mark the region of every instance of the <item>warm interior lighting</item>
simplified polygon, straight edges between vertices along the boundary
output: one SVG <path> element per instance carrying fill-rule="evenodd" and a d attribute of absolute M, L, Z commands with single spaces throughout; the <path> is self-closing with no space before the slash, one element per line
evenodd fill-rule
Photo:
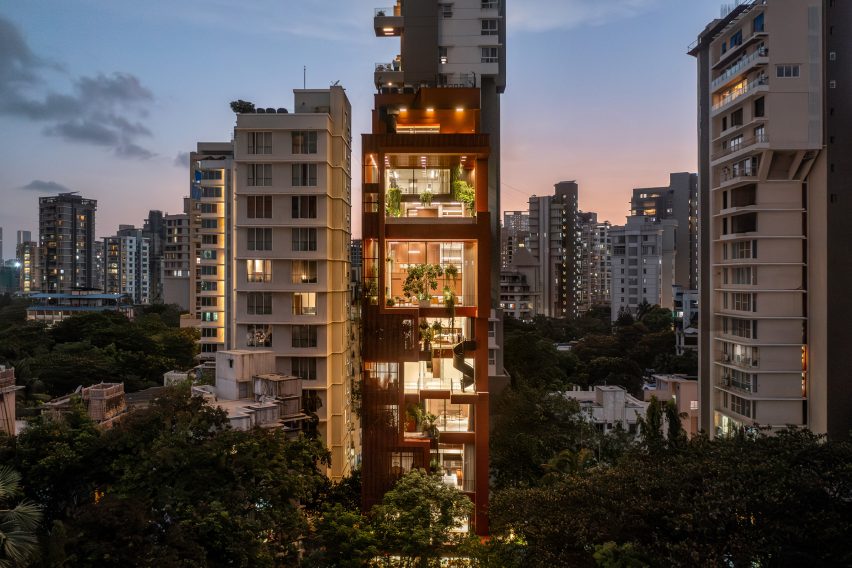
<path fill-rule="evenodd" d="M 388 32 L 392 32 L 395 30 L 391 27 L 384 27 L 383 30 L 383 32 L 388 33 Z"/>
<path fill-rule="evenodd" d="M 464 108 L 462 107 L 456 107 L 456 112 L 463 112 L 464 110 Z"/>
<path fill-rule="evenodd" d="M 426 110 L 428 112 L 434 112 L 434 107 L 427 107 Z"/>
<path fill-rule="evenodd" d="M 407 107 L 399 107 L 399 111 L 402 112 L 407 112 Z"/>

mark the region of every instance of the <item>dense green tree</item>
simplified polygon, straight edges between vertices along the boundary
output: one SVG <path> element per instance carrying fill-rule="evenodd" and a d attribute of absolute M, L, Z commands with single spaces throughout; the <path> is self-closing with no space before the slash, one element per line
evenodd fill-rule
<path fill-rule="evenodd" d="M 644 310 L 638 319 L 652 332 L 672 331 L 673 325 L 673 313 L 667 308 L 663 308 L 658 305 L 654 305 Z"/>
<path fill-rule="evenodd" d="M 556 389 L 565 387 L 568 383 L 565 369 L 570 367 L 569 359 L 560 357 L 560 353 L 556 351 L 553 342 L 540 336 L 533 332 L 521 332 L 511 334 L 506 340 L 504 350 L 504 365 L 512 378 L 512 384 L 536 387 L 546 387 Z"/>
<path fill-rule="evenodd" d="M 644 562 L 656 566 L 849 566 L 852 559 L 848 538 L 852 528 L 852 442 L 827 440 L 803 430 L 788 430 L 773 435 L 712 440 L 697 436 L 677 450 L 665 449 L 652 453 L 633 451 L 614 464 L 563 477 L 553 484 L 499 491 L 491 501 L 492 529 L 497 535 L 513 533 L 528 545 L 529 566 L 591 566 L 595 561 L 593 551 L 597 550 L 599 562 Z"/>
<path fill-rule="evenodd" d="M 473 512 L 473 505 L 469 498 L 455 488 L 443 483 L 440 477 L 421 470 L 414 470 L 401 478 L 392 490 L 388 491 L 379 505 L 374 506 L 370 513 L 376 536 L 380 544 L 382 565 L 409 568 L 439 566 L 441 556 L 457 544 L 460 538 L 454 530 L 460 527 L 459 523 Z"/>
<path fill-rule="evenodd" d="M 349 510 L 338 503 L 325 506 L 321 516 L 315 521 L 314 535 L 310 543 L 312 549 L 307 556 L 303 565 L 312 568 L 357 568 L 365 566 L 378 555 L 379 551 L 375 534 L 368 520 L 357 511 Z"/>
<path fill-rule="evenodd" d="M 586 368 L 590 385 L 615 385 L 620 386 L 635 396 L 641 396 L 642 380 L 642 372 L 638 365 L 632 360 L 624 357 L 599 357 L 590 361 Z"/>

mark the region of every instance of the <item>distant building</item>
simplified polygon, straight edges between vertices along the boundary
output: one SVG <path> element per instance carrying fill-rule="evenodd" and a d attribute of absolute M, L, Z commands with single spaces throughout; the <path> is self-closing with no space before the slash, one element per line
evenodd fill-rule
<path fill-rule="evenodd" d="M 130 319 L 134 318 L 134 309 L 127 297 L 121 294 L 112 294 L 84 291 L 75 291 L 68 293 L 57 294 L 45 293 L 34 293 L 29 296 L 34 303 L 27 308 L 27 321 L 40 321 L 52 325 L 74 315 L 90 312 L 115 311 L 121 313 Z"/>
<path fill-rule="evenodd" d="M 532 196 L 529 200 L 530 251 L 539 262 L 539 280 L 542 284 L 542 300 L 543 316 L 575 318 L 579 313 L 580 247 L 578 224 L 578 184 L 572 180 L 555 184 L 554 196 Z"/>
<path fill-rule="evenodd" d="M 511 268 L 513 264 L 515 255 L 520 248 L 529 248 L 530 232 L 529 211 L 505 211 L 504 216 L 503 225 L 501 233 L 501 270 L 506 270 Z"/>
<path fill-rule="evenodd" d="M 610 232 L 611 226 L 608 221 L 598 222 L 596 212 L 578 212 L 578 219 L 580 250 L 578 295 L 578 313 L 583 314 L 597 306 L 609 306 L 611 302 L 611 264 L 612 246 Z"/>
<path fill-rule="evenodd" d="M 571 390 L 563 393 L 566 398 L 578 401 L 582 415 L 602 432 L 607 433 L 620 427 L 630 434 L 638 435 L 640 419 L 645 419 L 648 403 L 640 400 L 631 395 L 621 386 L 598 385 L 587 390 Z"/>
<path fill-rule="evenodd" d="M 163 270 L 163 302 L 167 304 L 175 304 L 186 310 L 190 310 L 190 264 L 193 248 L 190 215 L 186 214 L 177 214 L 175 215 L 165 215 L 164 220 L 166 228 L 166 240 L 164 245 L 162 266 Z"/>
<path fill-rule="evenodd" d="M 128 411 L 128 407 L 126 402 L 123 383 L 101 383 L 87 387 L 78 388 L 74 393 L 62 396 L 45 403 L 41 408 L 41 414 L 58 418 L 72 410 L 75 398 L 79 397 L 86 410 L 88 417 L 102 429 L 109 429 L 125 416 Z"/>
<path fill-rule="evenodd" d="M 4 433 L 9 436 L 15 436 L 17 432 L 16 421 L 16 392 L 24 387 L 15 385 L 15 375 L 14 368 L 0 365 L 0 433 Z"/>
<path fill-rule="evenodd" d="M 684 290 L 678 286 L 674 286 L 674 305 L 673 314 L 675 322 L 676 344 L 676 355 L 682 355 L 686 351 L 698 351 L 698 314 L 699 292 L 694 290 Z"/>
<path fill-rule="evenodd" d="M 635 216 L 643 216 L 659 221 L 670 219 L 677 221 L 677 228 L 675 240 L 675 249 L 677 253 L 673 284 L 678 285 L 687 290 L 698 290 L 698 266 L 699 262 L 698 235 L 698 176 L 694 173 L 671 173 L 669 186 L 652 188 L 634 188 L 631 203 L 631 214 Z"/>
<path fill-rule="evenodd" d="M 24 294 L 28 294 L 39 291 L 42 282 L 41 273 L 41 249 L 37 243 L 32 241 L 23 241 L 16 246 L 16 254 L 17 262 L 20 263 L 19 284 L 20 291 Z"/>
<path fill-rule="evenodd" d="M 541 306 L 542 302 L 539 263 L 526 248 L 520 248 L 513 257 L 512 264 L 509 268 L 501 271 L 500 294 L 500 307 L 504 312 L 521 321 L 531 321 L 534 317 L 542 312 Z"/>
<path fill-rule="evenodd" d="M 104 272 L 104 280 L 102 288 L 105 293 L 117 293 L 127 295 L 134 304 L 151 304 L 151 239 L 141 230 L 122 224 L 117 235 L 104 238 L 103 244 Z"/>
<path fill-rule="evenodd" d="M 655 223 L 651 217 L 637 216 L 629 216 L 625 226 L 611 228 L 610 232 L 613 250 L 612 259 L 612 301 L 611 308 L 612 320 L 615 321 L 623 308 L 627 310 L 636 316 L 639 306 L 644 303 L 673 308 L 673 290 L 672 286 L 675 255 L 674 246 L 676 221 L 666 219 Z"/>
<path fill-rule="evenodd" d="M 101 284 L 96 278 L 95 261 L 95 216 L 97 200 L 87 199 L 73 193 L 63 193 L 56 196 L 44 197 L 39 198 L 39 239 L 41 248 L 41 290 L 50 293 L 67 293 L 74 289 L 99 289 Z"/>
<path fill-rule="evenodd" d="M 15 259 L 10 259 L 0 263 L 0 294 L 7 294 L 14 295 L 18 293 L 20 289 L 20 263 Z"/>
<path fill-rule="evenodd" d="M 700 432 L 699 421 L 698 382 L 696 377 L 690 378 L 684 375 L 656 374 L 652 376 L 655 381 L 655 389 L 643 391 L 645 400 L 649 401 L 652 396 L 663 402 L 672 400 L 676 403 L 677 411 L 681 417 L 682 427 L 690 438 Z"/>
<path fill-rule="evenodd" d="M 31 231 L 25 230 L 18 230 L 16 236 L 16 245 L 23 244 L 21 243 L 32 241 L 32 235 Z"/>

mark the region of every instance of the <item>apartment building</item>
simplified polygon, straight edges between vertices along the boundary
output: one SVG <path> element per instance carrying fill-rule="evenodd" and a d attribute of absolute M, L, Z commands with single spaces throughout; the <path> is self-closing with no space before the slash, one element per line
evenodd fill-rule
<path fill-rule="evenodd" d="M 18 243 L 16 250 L 16 257 L 17 261 L 20 265 L 20 271 L 19 275 L 20 281 L 19 289 L 24 294 L 28 294 L 39 291 L 42 282 L 41 275 L 41 250 L 38 243 L 28 240 Z"/>
<path fill-rule="evenodd" d="M 847 198 L 852 171 L 848 133 L 852 124 L 852 84 L 847 80 L 852 51 L 852 3 L 836 0 L 759 0 L 737 4 L 727 15 L 710 23 L 689 50 L 698 62 L 699 165 L 702 256 L 700 311 L 700 412 L 702 428 L 719 436 L 739 427 L 797 425 L 845 438 L 852 429 L 852 355 L 848 338 L 852 271 L 848 267 L 848 250 L 852 237 L 852 202 Z"/>
<path fill-rule="evenodd" d="M 612 246 L 610 234 L 611 226 L 608 221 L 598 222 L 596 212 L 578 212 L 578 219 L 580 251 L 579 270 L 578 313 L 582 315 L 596 306 L 609 306 L 611 302 L 611 276 L 612 266 L 611 262 Z"/>
<path fill-rule="evenodd" d="M 530 231 L 529 228 L 529 211 L 506 211 L 504 214 L 501 235 L 501 245 L 500 249 L 501 267 L 501 271 L 507 270 L 513 265 L 515 256 L 519 248 L 529 248 Z"/>
<path fill-rule="evenodd" d="M 539 274 L 539 263 L 526 248 L 520 248 L 514 257 L 512 265 L 507 269 L 501 271 L 501 280 L 500 285 L 501 291 L 500 306 L 504 313 L 521 321 L 530 322 L 541 312 L 541 285 L 538 280 Z"/>
<path fill-rule="evenodd" d="M 127 295 L 134 304 L 151 304 L 151 242 L 149 238 L 143 235 L 142 231 L 127 225 L 120 225 L 118 235 L 103 238 L 104 278 L 102 288 L 105 293 L 117 293 Z"/>
<path fill-rule="evenodd" d="M 163 220 L 166 227 L 166 236 L 163 254 L 163 301 L 167 304 L 176 304 L 185 310 L 189 310 L 190 302 L 190 260 L 193 256 L 194 246 L 189 214 L 166 215 Z"/>
<path fill-rule="evenodd" d="M 374 27 L 378 37 L 400 37 L 400 54 L 388 63 L 376 65 L 374 78 L 379 94 L 375 99 L 372 133 L 364 136 L 364 282 L 363 341 L 364 507 L 377 503 L 399 476 L 413 467 L 426 467 L 434 458 L 444 470 L 445 478 L 463 488 L 473 499 L 476 511 L 471 526 L 478 534 L 487 534 L 488 390 L 504 381 L 499 279 L 500 263 L 500 94 L 505 90 L 505 1 L 460 0 L 451 4 L 434 0 L 399 2 L 394 7 L 375 10 Z M 420 432 L 406 419 L 408 403 L 439 417 L 435 428 L 445 430 L 436 446 Z M 427 283 L 426 291 L 415 284 L 417 274 L 442 280 L 439 294 Z M 376 421 L 381 416 L 390 416 L 405 429 Z M 452 390 L 450 398 L 434 396 L 433 388 Z M 436 358 L 428 357 L 434 341 Z"/>
<path fill-rule="evenodd" d="M 226 348 L 232 328 L 228 326 L 229 302 L 233 299 L 226 282 L 232 267 L 233 252 L 230 247 L 230 225 L 232 221 L 230 208 L 233 200 L 233 168 L 234 148 L 232 142 L 198 142 L 195 151 L 190 153 L 190 165 L 189 169 L 190 195 L 185 204 L 185 213 L 188 217 L 189 227 L 189 308 L 191 321 L 195 321 L 200 333 L 200 352 L 199 359 L 212 365 L 216 352 Z"/>
<path fill-rule="evenodd" d="M 275 352 L 277 372 L 302 377 L 306 411 L 314 415 L 315 428 L 332 453 L 331 479 L 339 480 L 349 473 L 357 455 L 354 418 L 348 395 L 354 375 L 351 356 L 352 336 L 349 327 L 350 289 L 349 285 L 351 224 L 351 107 L 342 87 L 334 86 L 328 89 L 295 89 L 293 113 L 283 109 L 237 114 L 234 135 L 234 175 L 233 238 L 227 258 L 234 258 L 233 277 L 226 288 L 234 291 L 233 315 L 228 318 L 232 333 L 229 349 L 263 349 Z"/>
<path fill-rule="evenodd" d="M 635 216 L 644 216 L 652 218 L 656 221 L 667 219 L 677 220 L 675 243 L 676 253 L 674 284 L 688 290 L 697 290 L 699 257 L 698 240 L 698 177 L 696 173 L 670 173 L 670 183 L 667 187 L 635 188 L 631 199 L 631 214 Z"/>
<path fill-rule="evenodd" d="M 640 306 L 645 303 L 652 305 L 673 306 L 673 283 L 675 266 L 675 229 L 678 223 L 674 220 L 655 221 L 649 216 L 628 216 L 626 225 L 611 228 L 610 233 L 612 244 L 612 292 L 611 315 L 612 321 L 616 320 L 623 309 L 635 316 Z"/>
<path fill-rule="evenodd" d="M 85 288 L 92 289 L 100 286 L 95 269 L 95 215 L 98 201 L 84 198 L 74 193 L 62 193 L 56 196 L 39 197 L 39 238 L 41 249 L 41 290 L 50 293 L 66 293 L 74 289 Z"/>
<path fill-rule="evenodd" d="M 542 284 L 542 301 L 543 315 L 554 317 L 566 317 L 571 318 L 579 316 L 580 296 L 580 275 L 581 253 L 578 212 L 578 184 L 572 180 L 555 184 L 554 196 L 532 196 L 529 200 L 530 252 L 539 262 L 539 280 Z"/>

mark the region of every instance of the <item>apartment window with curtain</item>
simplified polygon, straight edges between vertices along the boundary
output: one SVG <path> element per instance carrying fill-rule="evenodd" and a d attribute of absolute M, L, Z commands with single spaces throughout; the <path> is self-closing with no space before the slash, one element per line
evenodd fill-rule
<path fill-rule="evenodd" d="M 303 292 L 301 293 L 294 293 L 293 298 L 292 313 L 295 315 L 316 315 L 317 312 L 316 307 L 316 292 Z"/>
<path fill-rule="evenodd" d="M 272 219 L 272 196 L 268 195 L 263 196 L 247 196 L 247 218 L 252 219 L 261 218 Z"/>
<path fill-rule="evenodd" d="M 252 187 L 267 186 L 272 186 L 272 164 L 247 164 L 247 185 Z"/>
<path fill-rule="evenodd" d="M 292 131 L 292 154 L 317 154 L 317 131 Z"/>
<path fill-rule="evenodd" d="M 291 359 L 291 374 L 305 380 L 316 380 L 317 376 L 317 366 L 316 358 L 306 357 L 295 357 Z"/>
<path fill-rule="evenodd" d="M 248 237 L 247 242 L 247 248 L 251 251 L 272 251 L 272 228 L 248 228 L 247 233 Z"/>
<path fill-rule="evenodd" d="M 303 187 L 308 186 L 313 187 L 317 185 L 317 164 L 292 164 L 292 186 L 297 187 Z"/>
<path fill-rule="evenodd" d="M 316 228 L 292 228 L 292 251 L 317 251 L 317 232 Z"/>
<path fill-rule="evenodd" d="M 318 338 L 317 326 L 311 325 L 294 325 L 292 328 L 292 348 L 310 348 L 317 347 L 318 343 L 317 336 Z"/>
<path fill-rule="evenodd" d="M 317 218 L 317 196 L 292 196 L 292 218 L 297 219 L 313 219 Z"/>
<path fill-rule="evenodd" d="M 272 294 L 268 292 L 249 292 L 247 295 L 247 314 L 252 315 L 268 315 L 272 313 Z"/>
<path fill-rule="evenodd" d="M 248 143 L 247 154 L 262 154 L 266 155 L 272 153 L 272 132 L 248 132 Z"/>
<path fill-rule="evenodd" d="M 317 283 L 317 261 L 311 260 L 294 260 L 292 263 L 292 272 L 291 283 L 296 284 Z"/>
<path fill-rule="evenodd" d="M 247 282 L 270 282 L 272 278 L 272 261 L 267 259 L 252 259 L 246 260 L 247 278 Z"/>

